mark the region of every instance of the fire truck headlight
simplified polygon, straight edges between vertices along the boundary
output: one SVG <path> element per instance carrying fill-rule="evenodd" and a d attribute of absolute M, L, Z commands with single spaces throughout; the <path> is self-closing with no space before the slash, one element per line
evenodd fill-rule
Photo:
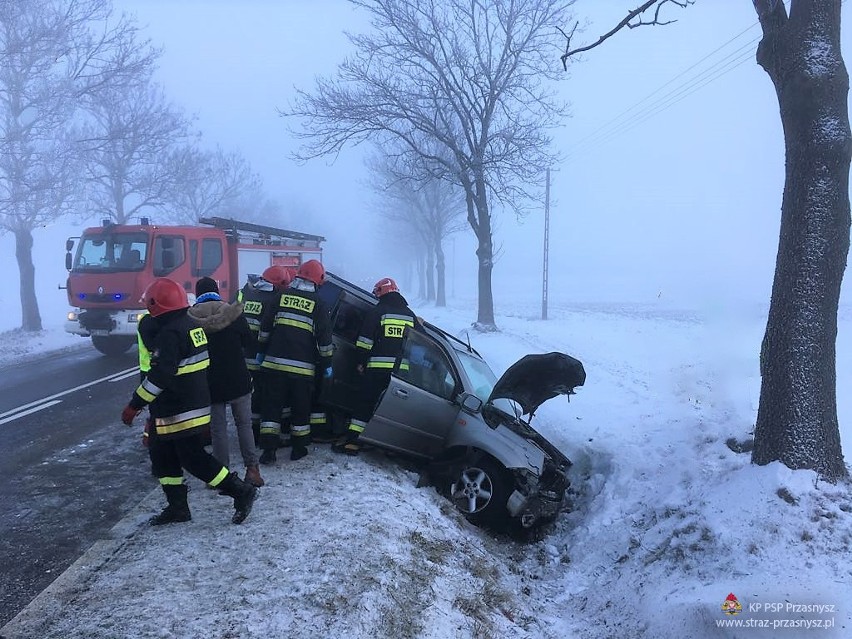
<path fill-rule="evenodd" d="M 78 317 L 77 313 L 73 311 L 69 311 L 67 315 L 68 322 L 69 321 L 77 321 Z"/>

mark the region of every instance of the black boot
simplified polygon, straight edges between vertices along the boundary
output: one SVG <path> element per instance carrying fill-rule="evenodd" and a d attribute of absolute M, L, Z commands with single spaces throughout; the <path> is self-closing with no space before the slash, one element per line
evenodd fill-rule
<path fill-rule="evenodd" d="M 291 461 L 298 460 L 308 455 L 308 449 L 306 443 L 303 443 L 296 440 L 293 444 L 290 457 Z"/>
<path fill-rule="evenodd" d="M 184 484 L 178 485 L 163 485 L 163 489 L 167 499 L 168 504 L 162 512 L 149 520 L 149 525 L 156 526 L 172 523 L 191 521 L 191 514 L 188 505 L 187 498 L 188 486 Z"/>
<path fill-rule="evenodd" d="M 236 473 L 232 472 L 218 485 L 221 492 L 234 499 L 234 504 L 235 512 L 232 518 L 232 522 L 236 524 L 242 523 L 247 517 L 251 511 L 255 499 L 257 495 L 257 488 L 241 480 Z"/>
<path fill-rule="evenodd" d="M 276 459 L 276 449 L 266 448 L 268 449 L 264 449 L 259 459 L 260 464 L 269 465 L 275 463 Z"/>

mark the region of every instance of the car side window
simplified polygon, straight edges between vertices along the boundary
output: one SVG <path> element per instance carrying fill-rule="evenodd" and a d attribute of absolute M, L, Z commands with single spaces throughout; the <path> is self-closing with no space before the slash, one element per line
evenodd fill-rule
<path fill-rule="evenodd" d="M 334 312 L 333 323 L 333 334 L 348 342 L 353 344 L 357 341 L 367 308 L 367 304 L 356 305 L 355 299 L 344 291 Z"/>
<path fill-rule="evenodd" d="M 453 398 L 456 386 L 456 379 L 449 361 L 443 351 L 432 341 L 426 336 L 415 331 L 407 330 L 401 358 L 398 363 L 395 375 L 401 379 L 419 388 L 448 400 Z"/>

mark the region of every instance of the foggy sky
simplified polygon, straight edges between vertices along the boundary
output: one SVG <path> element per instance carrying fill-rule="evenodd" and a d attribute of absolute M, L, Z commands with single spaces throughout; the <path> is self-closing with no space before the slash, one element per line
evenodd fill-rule
<path fill-rule="evenodd" d="M 554 169 L 551 197 L 550 294 L 552 301 L 661 301 L 676 305 L 711 306 L 768 301 L 776 254 L 784 172 L 783 140 L 776 98 L 769 78 L 749 54 L 747 61 L 642 123 L 641 108 L 624 117 L 617 135 L 576 144 L 654 92 L 657 98 L 695 78 L 700 69 L 722 70 L 723 58 L 761 35 L 750 0 L 699 0 L 692 8 L 666 10 L 676 24 L 625 31 L 572 64 L 559 88 L 572 104 L 572 115 L 555 134 L 556 147 L 573 158 Z M 287 157 L 297 147 L 277 109 L 286 107 L 295 87 L 311 90 L 316 75 L 332 75 L 350 48 L 342 30 L 359 31 L 367 22 L 344 0 L 250 0 L 238 3 L 224 0 L 114 0 L 116 9 L 135 14 L 154 44 L 164 48 L 157 77 L 172 100 L 196 116 L 206 143 L 240 151 L 263 178 L 267 191 L 289 210 L 287 224 L 296 230 L 326 235 L 325 263 L 358 277 L 402 276 L 399 264 L 383 257 L 377 238 L 385 238 L 360 161 L 369 148 L 346 148 L 340 156 L 297 165 Z M 497 307 L 515 297 L 534 298 L 541 293 L 543 214 L 533 215 L 520 222 L 510 213 L 500 214 L 494 241 L 502 252 L 493 272 Z M 472 232 L 468 231 L 446 246 L 451 269 L 448 292 L 474 297 L 476 265 Z M 635 5 L 627 0 L 581 0 L 575 4 L 577 18 L 590 21 L 583 41 L 596 39 Z M 49 272 L 62 272 L 62 246 L 50 258 Z M 717 48 L 724 47 L 696 70 L 677 76 Z M 843 6 L 847 34 L 852 13 Z M 744 37 L 724 44 L 751 26 Z"/>

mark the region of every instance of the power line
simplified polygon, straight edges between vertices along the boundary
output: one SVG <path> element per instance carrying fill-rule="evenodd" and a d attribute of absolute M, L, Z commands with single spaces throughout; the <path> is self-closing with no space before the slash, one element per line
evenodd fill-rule
<path fill-rule="evenodd" d="M 717 64 L 677 87 L 657 100 L 652 104 L 639 112 L 630 120 L 621 123 L 581 145 L 572 148 L 571 154 L 575 155 L 592 146 L 604 143 L 619 135 L 625 133 L 691 95 L 711 82 L 725 75 L 747 61 L 753 58 L 756 47 L 751 47 L 752 42 L 728 55 Z"/>
<path fill-rule="evenodd" d="M 759 40 L 760 36 L 754 38 L 725 56 L 697 74 L 680 83 L 667 93 L 635 112 L 641 106 L 675 82 L 738 39 L 760 23 L 756 22 L 731 38 L 633 105 L 576 142 L 569 151 L 568 161 L 584 148 L 607 141 L 613 137 L 627 131 L 680 101 L 692 93 L 736 68 L 746 61 L 757 48 L 751 46 Z M 629 119 L 624 119 L 628 114 L 632 114 Z"/>

